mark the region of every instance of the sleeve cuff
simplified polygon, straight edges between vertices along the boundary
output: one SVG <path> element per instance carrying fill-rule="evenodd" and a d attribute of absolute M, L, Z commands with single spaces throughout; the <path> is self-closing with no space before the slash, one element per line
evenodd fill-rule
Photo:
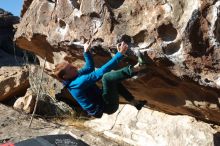
<path fill-rule="evenodd" d="M 89 52 L 84 52 L 83 55 L 88 55 L 92 54 L 88 51 Z"/>
<path fill-rule="evenodd" d="M 115 56 L 115 57 L 119 58 L 123 58 L 124 55 L 120 52 L 117 52 Z"/>

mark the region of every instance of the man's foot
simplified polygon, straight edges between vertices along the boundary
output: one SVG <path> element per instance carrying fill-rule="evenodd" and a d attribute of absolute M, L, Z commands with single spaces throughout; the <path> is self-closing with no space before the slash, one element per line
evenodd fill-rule
<path fill-rule="evenodd" d="M 141 65 L 145 65 L 149 63 L 147 61 L 141 52 L 139 51 L 141 50 L 136 50 L 135 53 L 138 58 L 138 63 Z"/>
<path fill-rule="evenodd" d="M 147 65 L 146 67 L 146 64 L 141 64 L 138 62 L 137 64 L 133 66 L 133 71 L 135 72 L 139 72 L 145 69 L 146 69 Z"/>
<path fill-rule="evenodd" d="M 147 101 L 145 100 L 133 100 L 132 99 L 131 104 L 136 107 L 137 110 L 141 110 L 142 108 L 142 106 L 143 108 L 146 103 L 147 105 Z"/>
<path fill-rule="evenodd" d="M 144 57 L 142 53 L 138 50 L 137 49 L 135 53 L 138 58 L 138 63 L 137 64 L 133 66 L 133 70 L 134 72 L 138 72 L 142 70 L 146 69 L 147 65 L 147 62 Z"/>

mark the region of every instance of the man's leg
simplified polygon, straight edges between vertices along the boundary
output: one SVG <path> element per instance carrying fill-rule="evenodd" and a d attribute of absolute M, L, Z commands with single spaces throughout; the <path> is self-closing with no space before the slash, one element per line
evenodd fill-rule
<path fill-rule="evenodd" d="M 141 101 L 135 100 L 133 96 L 121 83 L 121 81 L 126 80 L 124 79 L 130 78 L 134 75 L 136 74 L 131 66 L 127 66 L 119 70 L 106 73 L 103 77 L 102 79 L 103 87 L 103 93 L 102 95 L 105 105 L 104 104 L 105 113 L 111 114 L 118 110 L 119 102 L 119 96 L 118 94 L 122 95 L 122 96 L 139 110 L 141 109 L 146 102 L 147 101 Z"/>
<path fill-rule="evenodd" d="M 104 112 L 108 114 L 111 114 L 117 111 L 119 104 L 119 96 L 118 83 L 119 83 L 123 80 L 132 77 L 134 74 L 131 69 L 131 66 L 128 66 L 116 71 L 112 71 L 105 74 L 102 79 L 103 88 L 103 92 L 102 96 L 105 104 L 104 107 Z"/>

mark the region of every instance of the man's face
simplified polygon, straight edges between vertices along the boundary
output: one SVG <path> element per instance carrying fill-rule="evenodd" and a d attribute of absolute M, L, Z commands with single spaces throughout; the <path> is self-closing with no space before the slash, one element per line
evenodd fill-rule
<path fill-rule="evenodd" d="M 69 80 L 74 78 L 77 74 L 77 68 L 73 66 L 73 65 L 68 63 L 65 67 L 64 69 L 66 73 L 65 74 L 63 77 L 65 80 Z"/>

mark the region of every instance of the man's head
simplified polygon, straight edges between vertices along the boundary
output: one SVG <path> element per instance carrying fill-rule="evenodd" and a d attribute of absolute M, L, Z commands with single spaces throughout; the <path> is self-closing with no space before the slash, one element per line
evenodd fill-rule
<path fill-rule="evenodd" d="M 61 81 L 69 80 L 74 78 L 77 74 L 77 68 L 75 67 L 71 64 L 66 62 L 61 62 L 63 63 L 60 63 L 55 66 L 54 73 L 57 78 Z"/>

